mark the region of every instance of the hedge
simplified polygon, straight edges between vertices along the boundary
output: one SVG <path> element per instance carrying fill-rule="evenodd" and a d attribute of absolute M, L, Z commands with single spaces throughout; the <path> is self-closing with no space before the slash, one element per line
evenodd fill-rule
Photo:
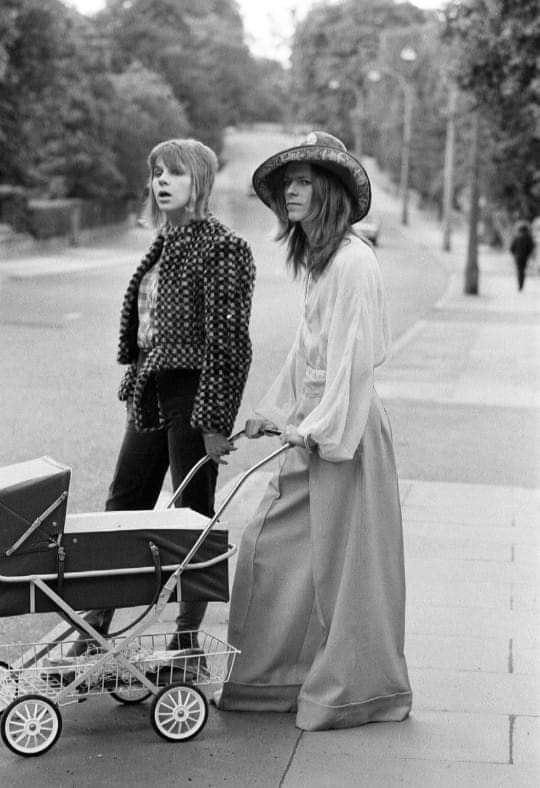
<path fill-rule="evenodd" d="M 30 199 L 28 205 L 28 232 L 38 240 L 44 240 L 57 237 L 67 237 L 76 242 L 79 232 L 90 229 L 123 223 L 128 217 L 130 204 L 128 200 L 96 200 L 66 199 L 52 200 Z"/>

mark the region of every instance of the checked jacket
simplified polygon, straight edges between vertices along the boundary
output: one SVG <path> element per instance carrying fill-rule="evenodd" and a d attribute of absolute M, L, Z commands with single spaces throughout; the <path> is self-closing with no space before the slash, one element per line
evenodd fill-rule
<path fill-rule="evenodd" d="M 162 228 L 132 277 L 125 294 L 121 313 L 118 358 L 119 363 L 129 365 L 120 385 L 119 400 L 132 402 L 135 425 L 140 432 L 165 426 L 156 387 L 156 372 L 171 369 L 200 369 L 201 375 L 191 418 L 192 427 L 228 435 L 232 432 L 247 377 L 252 355 L 249 326 L 255 271 L 252 254 L 247 242 L 210 215 L 206 220 L 179 227 L 166 226 Z M 159 271 L 156 312 L 156 334 L 153 345 L 142 364 L 138 364 L 139 350 L 137 344 L 138 316 L 138 291 L 143 275 L 159 261 Z"/>

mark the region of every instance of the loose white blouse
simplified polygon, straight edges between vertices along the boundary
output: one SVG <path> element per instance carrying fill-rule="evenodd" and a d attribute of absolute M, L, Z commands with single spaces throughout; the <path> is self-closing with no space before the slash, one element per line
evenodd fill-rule
<path fill-rule="evenodd" d="M 382 278 L 378 262 L 371 247 L 355 236 L 348 236 L 343 242 L 333 260 L 316 280 L 307 276 L 304 314 L 291 349 L 279 374 L 257 409 L 258 414 L 275 423 L 281 430 L 290 424 L 296 426 L 301 437 L 308 436 L 318 444 L 319 455 L 325 460 L 336 462 L 352 459 L 361 441 L 374 395 L 374 368 L 383 363 L 389 351 L 390 335 Z"/>

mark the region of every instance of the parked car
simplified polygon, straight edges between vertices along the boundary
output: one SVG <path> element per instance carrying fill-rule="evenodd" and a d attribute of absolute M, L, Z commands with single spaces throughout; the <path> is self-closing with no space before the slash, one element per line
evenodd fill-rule
<path fill-rule="evenodd" d="M 380 220 L 373 215 L 369 214 L 363 219 L 354 225 L 354 229 L 368 240 L 376 247 L 378 244 L 380 229 Z"/>

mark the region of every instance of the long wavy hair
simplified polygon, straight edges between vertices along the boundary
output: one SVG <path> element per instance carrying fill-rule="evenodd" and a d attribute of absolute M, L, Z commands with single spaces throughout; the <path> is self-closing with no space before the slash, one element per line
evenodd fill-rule
<path fill-rule="evenodd" d="M 338 177 L 331 172 L 310 163 L 313 189 L 310 211 L 305 221 L 310 223 L 313 228 L 309 240 L 300 222 L 289 221 L 286 207 L 284 183 L 285 167 L 281 167 L 275 178 L 276 187 L 274 191 L 275 211 L 280 225 L 276 239 L 287 244 L 287 262 L 293 270 L 295 277 L 299 276 L 304 269 L 308 269 L 311 275 L 317 278 L 329 264 L 345 237 L 350 234 L 356 235 L 351 225 L 353 210 L 352 198 Z"/>

